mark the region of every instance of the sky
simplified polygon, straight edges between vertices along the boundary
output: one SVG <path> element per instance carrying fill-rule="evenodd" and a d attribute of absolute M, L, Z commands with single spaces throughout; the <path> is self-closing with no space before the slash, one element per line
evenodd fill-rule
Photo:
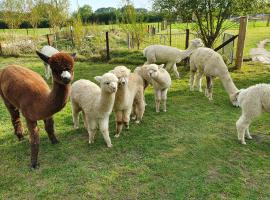
<path fill-rule="evenodd" d="M 93 11 L 97 10 L 98 8 L 105 7 L 114 7 L 119 8 L 117 7 L 122 7 L 121 0 L 71 0 L 71 6 L 70 6 L 71 11 L 73 11 L 77 9 L 78 7 L 77 1 L 78 2 L 80 7 L 86 4 L 90 5 L 92 7 Z M 141 8 L 145 8 L 149 10 L 151 9 L 151 4 L 152 6 L 151 0 L 131 0 L 131 1 L 136 8 L 140 7 Z"/>

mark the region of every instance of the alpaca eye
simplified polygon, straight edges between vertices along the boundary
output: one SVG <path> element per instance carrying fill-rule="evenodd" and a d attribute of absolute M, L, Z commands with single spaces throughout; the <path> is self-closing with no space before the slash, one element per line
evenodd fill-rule
<path fill-rule="evenodd" d="M 107 82 L 105 83 L 108 85 L 111 83 Z"/>

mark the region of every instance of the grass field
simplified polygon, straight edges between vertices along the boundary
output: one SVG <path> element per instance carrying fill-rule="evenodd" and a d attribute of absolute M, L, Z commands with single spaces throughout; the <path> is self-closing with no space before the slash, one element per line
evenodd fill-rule
<path fill-rule="evenodd" d="M 132 122 L 129 131 L 124 131 L 120 138 L 114 138 L 115 128 L 113 115 L 110 121 L 110 130 L 113 146 L 112 150 L 107 148 L 100 133 L 93 145 L 88 145 L 88 136 L 82 124 L 79 130 L 73 130 L 70 103 L 60 112 L 55 115 L 55 127 L 60 144 L 54 145 L 50 144 L 42 123 L 39 123 L 41 139 L 39 159 L 41 166 L 36 172 L 29 169 L 30 151 L 28 140 L 19 142 L 14 135 L 9 115 L 2 101 L 0 101 L 0 199 L 197 199 L 270 199 L 270 159 L 270 124 L 268 115 L 263 115 L 252 124 L 251 129 L 254 140 L 248 141 L 246 146 L 240 145 L 237 140 L 235 123 L 240 115 L 240 109 L 232 107 L 226 94 L 219 80 L 215 80 L 214 89 L 214 101 L 210 102 L 199 92 L 189 92 L 188 85 L 188 72 L 181 67 L 182 80 L 173 80 L 173 84 L 168 94 L 168 113 L 154 113 L 154 99 L 152 87 L 147 89 L 146 94 L 147 108 L 142 122 L 139 126 Z M 75 80 L 83 78 L 93 80 L 94 76 L 103 74 L 118 64 L 124 64 L 129 67 L 134 68 L 137 64 L 145 62 L 140 52 L 122 52 L 114 54 L 114 59 L 110 63 L 96 62 L 77 62 L 75 68 Z M 234 71 L 232 75 L 236 85 L 240 88 L 263 82 L 269 83 L 270 77 L 270 67 L 247 62 L 241 71 Z M 17 58 L 0 58 L 0 68 L 9 63 L 16 63 L 21 64 L 43 75 L 43 66 L 36 56 L 25 56 Z M 25 131 L 26 139 L 29 134 Z"/>

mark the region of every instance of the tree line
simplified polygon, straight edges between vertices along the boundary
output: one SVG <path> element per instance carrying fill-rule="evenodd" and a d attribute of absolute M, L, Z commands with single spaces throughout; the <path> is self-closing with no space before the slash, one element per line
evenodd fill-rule
<path fill-rule="evenodd" d="M 7 28 L 13 29 L 14 28 L 49 28 L 58 29 L 68 24 L 72 24 L 72 21 L 77 18 L 78 14 L 84 24 L 92 23 L 103 24 L 112 24 L 117 23 L 122 20 L 126 6 L 119 8 L 110 7 L 104 8 L 100 8 L 93 12 L 91 5 L 85 5 L 81 7 L 76 11 L 70 15 L 69 10 L 69 0 L 4 0 L 0 0 L 0 7 L 3 9 L 0 9 L 0 29 Z M 160 13 L 155 12 L 142 8 L 134 8 L 137 13 L 137 17 L 144 22 L 155 22 L 163 20 L 164 16 Z"/>

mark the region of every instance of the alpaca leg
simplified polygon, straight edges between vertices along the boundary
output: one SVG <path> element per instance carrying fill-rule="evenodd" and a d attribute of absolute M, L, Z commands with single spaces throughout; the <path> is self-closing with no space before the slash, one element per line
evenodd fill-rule
<path fill-rule="evenodd" d="M 110 147 L 108 148 L 112 147 L 111 140 L 109 134 L 108 126 L 109 120 L 109 118 L 105 118 L 107 119 L 100 120 L 99 123 L 100 130 L 107 145 L 107 147 Z"/>
<path fill-rule="evenodd" d="M 11 104 L 5 99 L 3 98 L 5 104 L 10 114 L 12 123 L 14 128 L 15 135 L 17 136 L 19 140 L 22 140 L 23 138 L 23 128 L 20 118 L 20 114 L 18 109 Z"/>
<path fill-rule="evenodd" d="M 163 105 L 163 111 L 166 112 L 167 110 L 166 103 L 167 97 L 167 93 L 168 89 L 164 89 L 166 90 L 161 91 L 161 101 Z"/>
<path fill-rule="evenodd" d="M 238 120 L 236 123 L 236 126 L 238 134 L 238 140 L 240 140 L 242 144 L 246 144 L 245 139 L 245 131 L 248 127 L 250 123 L 250 120 L 247 120 L 247 119 L 243 114 Z"/>
<path fill-rule="evenodd" d="M 60 142 L 57 139 L 55 135 L 54 126 L 54 121 L 52 117 L 50 118 L 49 118 L 45 120 L 44 119 L 45 129 L 52 144 L 55 144 Z"/>
<path fill-rule="evenodd" d="M 156 107 L 156 111 L 157 113 L 160 112 L 160 108 L 161 96 L 161 91 L 159 90 L 155 90 L 155 97 Z"/>
<path fill-rule="evenodd" d="M 38 167 L 38 161 L 39 143 L 40 143 L 38 130 L 37 123 L 36 121 L 32 121 L 28 119 L 26 119 L 28 129 L 30 133 L 30 137 L 31 153 L 31 167 L 34 168 L 34 169 Z"/>
<path fill-rule="evenodd" d="M 72 114 L 73 119 L 74 129 L 78 129 L 79 127 L 79 115 L 80 109 L 78 105 L 71 100 Z M 85 119 L 84 120 L 85 122 Z"/>
<path fill-rule="evenodd" d="M 176 63 L 174 63 L 173 66 L 173 70 L 177 78 L 180 79 L 180 77 L 179 73 L 177 69 Z"/>
<path fill-rule="evenodd" d="M 202 73 L 198 73 L 197 76 L 198 90 L 200 92 L 202 92 L 202 78 L 203 74 Z"/>
<path fill-rule="evenodd" d="M 122 111 L 116 111 L 115 115 L 116 127 L 116 133 L 115 137 L 119 137 L 123 127 L 123 115 Z"/>
<path fill-rule="evenodd" d="M 126 129 L 128 130 L 129 128 L 130 115 L 132 110 L 130 109 L 126 109 L 128 110 L 124 110 L 123 113 L 123 121 Z"/>
<path fill-rule="evenodd" d="M 195 78 L 196 71 L 190 71 L 191 75 L 190 73 L 190 91 L 194 91 L 194 76 Z"/>
<path fill-rule="evenodd" d="M 87 118 L 86 116 L 87 124 L 87 129 L 89 136 L 89 144 L 94 143 L 95 136 L 97 131 L 97 123 L 96 121 L 87 119 Z"/>
<path fill-rule="evenodd" d="M 213 93 L 212 95 L 213 87 L 213 80 L 211 79 L 214 79 L 210 76 L 206 76 L 207 86 L 205 93 L 205 96 L 208 97 L 208 98 L 210 101 L 214 99 L 212 97 Z"/>
<path fill-rule="evenodd" d="M 247 127 L 245 131 L 246 137 L 248 139 L 252 139 L 252 135 L 251 137 L 249 130 L 249 127 Z"/>

